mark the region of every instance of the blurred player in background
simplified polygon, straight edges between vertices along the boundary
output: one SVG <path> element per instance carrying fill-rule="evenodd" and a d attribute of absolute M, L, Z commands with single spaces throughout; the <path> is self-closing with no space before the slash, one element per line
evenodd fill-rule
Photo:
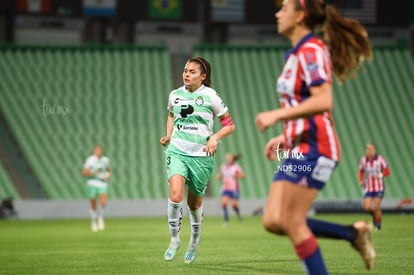
<path fill-rule="evenodd" d="M 382 216 L 381 206 L 381 202 L 383 198 L 385 189 L 384 177 L 388 176 L 390 174 L 390 170 L 384 158 L 377 154 L 376 146 L 371 143 L 366 146 L 365 156 L 361 158 L 359 168 L 359 183 L 364 189 L 364 210 L 372 215 L 377 231 L 381 229 Z"/>
<path fill-rule="evenodd" d="M 92 155 L 88 157 L 84 165 L 82 175 L 88 178 L 87 183 L 87 189 L 91 207 L 90 211 L 91 221 L 91 230 L 94 232 L 101 231 L 105 229 L 104 217 L 104 209 L 107 203 L 108 181 L 110 177 L 110 163 L 109 158 L 103 155 L 103 149 L 101 145 L 96 145 Z M 97 204 L 97 203 L 98 199 L 100 204 L 99 210 Z"/>
<path fill-rule="evenodd" d="M 372 51 L 366 30 L 358 21 L 342 17 L 332 5 L 326 4 L 321 0 L 284 0 L 280 11 L 275 14 L 278 32 L 289 39 L 293 48 L 286 53 L 284 68 L 277 82 L 277 87 L 281 108 L 257 114 L 256 123 L 259 130 L 263 131 L 278 122 L 284 122 L 284 133 L 269 141 L 265 148 L 267 158 L 276 160 L 279 145 L 283 144 L 286 156 L 283 163 L 279 165 L 271 187 L 263 219 L 264 226 L 271 234 L 288 235 L 307 273 L 321 275 L 328 274 L 316 237 L 324 237 L 347 240 L 359 251 L 367 268 L 371 269 L 374 264 L 375 251 L 370 240 L 373 225 L 363 220 L 347 226 L 307 218 L 307 214 L 319 191 L 323 188 L 340 160 L 340 150 L 331 115 L 333 105 L 332 82 L 332 71 L 342 82 L 359 67 L 361 61 L 372 56 Z"/>
<path fill-rule="evenodd" d="M 227 225 L 229 221 L 227 206 L 229 201 L 230 201 L 235 212 L 240 222 L 242 220 L 238 204 L 239 196 L 240 191 L 239 180 L 245 177 L 243 170 L 237 162 L 238 159 L 240 159 L 241 155 L 235 155 L 231 153 L 226 153 L 226 163 L 222 164 L 220 168 L 220 172 L 217 177 L 217 179 L 222 180 L 222 197 L 221 202 L 223 210 L 225 225 Z"/>
<path fill-rule="evenodd" d="M 203 215 L 203 197 L 214 165 L 213 158 L 220 140 L 229 135 L 236 129 L 226 106 L 216 91 L 211 88 L 211 66 L 206 60 L 200 57 L 196 57 L 188 60 L 184 67 L 183 76 L 184 86 L 172 91 L 169 96 L 168 107 L 169 114 L 167 120 L 167 135 L 160 139 L 161 145 L 168 146 L 165 152 L 166 156 L 166 166 L 169 184 L 169 197 L 167 210 L 171 242 L 164 255 L 164 259 L 168 261 L 175 259 L 176 251 L 181 246 L 180 231 L 185 185 L 188 186 L 187 202 L 188 206 L 191 226 L 191 238 L 183 260 L 187 265 L 195 260 L 200 239 Z M 218 132 L 213 133 L 214 117 L 219 117 L 222 127 Z"/>

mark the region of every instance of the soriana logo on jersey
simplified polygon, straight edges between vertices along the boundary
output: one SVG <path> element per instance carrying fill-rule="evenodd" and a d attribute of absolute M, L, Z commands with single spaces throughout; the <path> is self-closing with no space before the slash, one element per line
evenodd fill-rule
<path fill-rule="evenodd" d="M 187 125 L 177 124 L 177 130 L 181 131 L 185 130 L 183 131 L 197 131 L 200 129 L 196 126 L 192 125 Z"/>

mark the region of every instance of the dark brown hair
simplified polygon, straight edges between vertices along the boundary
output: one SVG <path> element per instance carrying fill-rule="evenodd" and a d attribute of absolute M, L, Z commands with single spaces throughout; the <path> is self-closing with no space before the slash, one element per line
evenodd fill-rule
<path fill-rule="evenodd" d="M 305 11 L 305 24 L 319 37 L 328 45 L 331 56 L 333 71 L 341 82 L 350 77 L 354 77 L 354 71 L 360 68 L 360 65 L 364 60 L 372 57 L 372 50 L 368 35 L 364 27 L 356 20 L 343 17 L 336 9 L 333 5 L 325 4 L 323 0 L 295 0 L 297 9 Z"/>
<path fill-rule="evenodd" d="M 238 154 L 233 154 L 233 158 L 235 162 L 241 158 L 242 156 L 240 153 Z"/>
<path fill-rule="evenodd" d="M 210 63 L 208 61 L 201 57 L 192 57 L 194 58 L 190 58 L 187 62 L 192 62 L 197 63 L 200 67 L 201 74 L 206 74 L 206 78 L 205 79 L 203 82 L 204 85 L 208 87 L 211 87 L 211 77 L 212 71 Z"/>

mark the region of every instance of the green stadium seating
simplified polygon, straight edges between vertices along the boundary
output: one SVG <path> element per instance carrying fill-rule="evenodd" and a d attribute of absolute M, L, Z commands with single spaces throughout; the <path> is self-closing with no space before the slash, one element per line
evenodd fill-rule
<path fill-rule="evenodd" d="M 17 199 L 21 197 L 7 174 L 5 169 L 1 163 L 0 165 L 0 201 L 5 198 L 12 197 L 13 199 Z"/>
<path fill-rule="evenodd" d="M 70 199 L 85 198 L 85 179 L 80 175 L 86 157 L 91 154 L 94 144 L 101 143 L 112 162 L 113 177 L 110 184 L 110 197 L 123 199 L 138 198 L 146 198 L 151 199 L 165 197 L 167 192 L 163 162 L 163 150 L 159 143 L 159 138 L 165 131 L 165 123 L 167 115 L 166 104 L 172 85 L 172 75 L 169 55 L 165 47 L 161 46 L 144 47 L 29 47 L 1 48 L 0 67 L 3 79 L 0 83 L 1 96 L 0 105 L 18 141 L 34 171 L 50 197 L 54 199 Z M 47 111 L 43 105 L 55 107 L 54 114 Z"/>
<path fill-rule="evenodd" d="M 392 173 L 386 180 L 387 184 L 386 198 L 395 198 L 414 197 L 414 187 L 410 170 L 414 165 L 409 148 L 414 148 L 414 125 L 410 121 L 414 111 L 414 101 L 410 94 L 414 89 L 414 70 L 413 61 L 408 49 L 403 49 L 396 47 L 377 47 L 374 51 L 374 58 L 363 66 L 363 70 L 355 80 L 346 82 L 342 85 L 334 82 L 335 106 L 333 114 L 342 149 L 342 160 L 323 192 L 319 194 L 319 199 L 356 199 L 361 197 L 362 191 L 358 184 L 357 178 L 359 161 L 364 152 L 366 142 L 374 142 L 378 147 L 379 153 L 384 155 L 389 163 Z M 285 49 L 264 46 L 252 47 L 240 47 L 206 46 L 196 47 L 195 54 L 205 57 L 211 62 L 213 69 L 213 86 L 219 91 L 229 107 L 237 126 L 237 132 L 223 142 L 226 151 L 240 152 L 245 156 L 240 162 L 246 173 L 246 179 L 241 182 L 242 196 L 250 198 L 263 197 L 266 193 L 273 176 L 272 172 L 276 169 L 278 163 L 269 163 L 263 158 L 263 148 L 268 138 L 280 132 L 280 125 L 262 135 L 255 129 L 254 118 L 258 112 L 278 107 L 278 101 L 275 89 L 276 80 L 282 68 Z M 224 152 L 219 152 L 218 159 L 224 159 Z M 218 195 L 219 187 L 215 185 L 214 193 Z"/>
<path fill-rule="evenodd" d="M 81 175 L 82 165 L 96 143 L 102 144 L 112 163 L 113 178 L 111 179 L 109 197 L 117 199 L 151 199 L 166 198 L 168 190 L 164 168 L 163 149 L 159 144 L 159 138 L 165 134 L 165 125 L 167 114 L 166 105 L 169 92 L 173 89 L 171 62 L 167 49 L 162 46 L 134 47 L 4 47 L 0 48 L 0 69 L 2 76 L 0 83 L 0 107 L 26 157 L 50 198 L 55 199 L 85 199 L 85 180 Z M 414 68 L 412 59 L 408 50 L 396 47 L 375 48 L 374 59 L 363 66 L 364 71 L 353 81 L 346 82 L 342 85 L 334 84 L 335 102 L 334 117 L 341 142 L 343 157 L 341 163 L 319 198 L 324 199 L 359 199 L 362 192 L 357 182 L 358 163 L 367 142 L 376 142 L 380 153 L 389 161 L 392 173 L 387 182 L 386 198 L 412 197 L 414 193 L 410 170 L 414 163 L 409 148 L 414 148 L 414 125 L 409 121 L 413 113 L 414 103 L 410 95 L 414 88 Z M 281 131 L 280 124 L 264 133 L 258 133 L 253 122 L 258 112 L 278 107 L 278 100 L 275 90 L 275 83 L 283 64 L 284 49 L 271 46 L 246 47 L 200 46 L 195 49 L 195 55 L 205 56 L 213 65 L 213 87 L 218 90 L 229 108 L 237 127 L 236 133 L 221 142 L 216 159 L 216 174 L 226 152 L 242 153 L 241 165 L 246 173 L 246 179 L 241 181 L 242 198 L 265 198 L 278 163 L 265 161 L 263 153 L 263 148 L 267 140 Z M 213 196 L 219 196 L 221 184 L 212 177 L 209 189 Z M 44 104 L 57 108 L 54 113 L 44 113 Z M 0 180 L 6 174 L 0 168 Z"/>

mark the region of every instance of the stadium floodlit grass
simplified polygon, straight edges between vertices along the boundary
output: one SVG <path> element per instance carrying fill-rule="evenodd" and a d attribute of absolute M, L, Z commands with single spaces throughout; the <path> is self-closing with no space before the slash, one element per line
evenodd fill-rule
<path fill-rule="evenodd" d="M 273 236 L 263 230 L 260 217 L 246 217 L 239 224 L 234 217 L 229 226 L 225 227 L 221 218 L 206 216 L 204 223 L 202 240 L 196 261 L 189 265 L 183 264 L 183 257 L 189 236 L 189 222 L 187 217 L 183 220 L 182 234 L 183 245 L 174 261 L 166 263 L 163 259 L 163 254 L 169 243 L 168 229 L 166 218 L 111 218 L 106 220 L 107 229 L 103 232 L 91 233 L 88 219 L 32 221 L 6 220 L 0 222 L 0 274 L 156 274 L 303 274 L 302 269 L 287 238 Z M 345 241 L 320 240 L 320 245 L 329 270 L 331 274 L 414 274 L 414 215 L 385 215 L 383 223 L 384 229 L 375 233 L 373 237 L 377 252 L 377 263 L 375 269 L 371 271 L 366 270 L 357 252 Z M 318 215 L 315 217 L 343 223 L 349 223 L 369 216 L 365 215 Z"/>

